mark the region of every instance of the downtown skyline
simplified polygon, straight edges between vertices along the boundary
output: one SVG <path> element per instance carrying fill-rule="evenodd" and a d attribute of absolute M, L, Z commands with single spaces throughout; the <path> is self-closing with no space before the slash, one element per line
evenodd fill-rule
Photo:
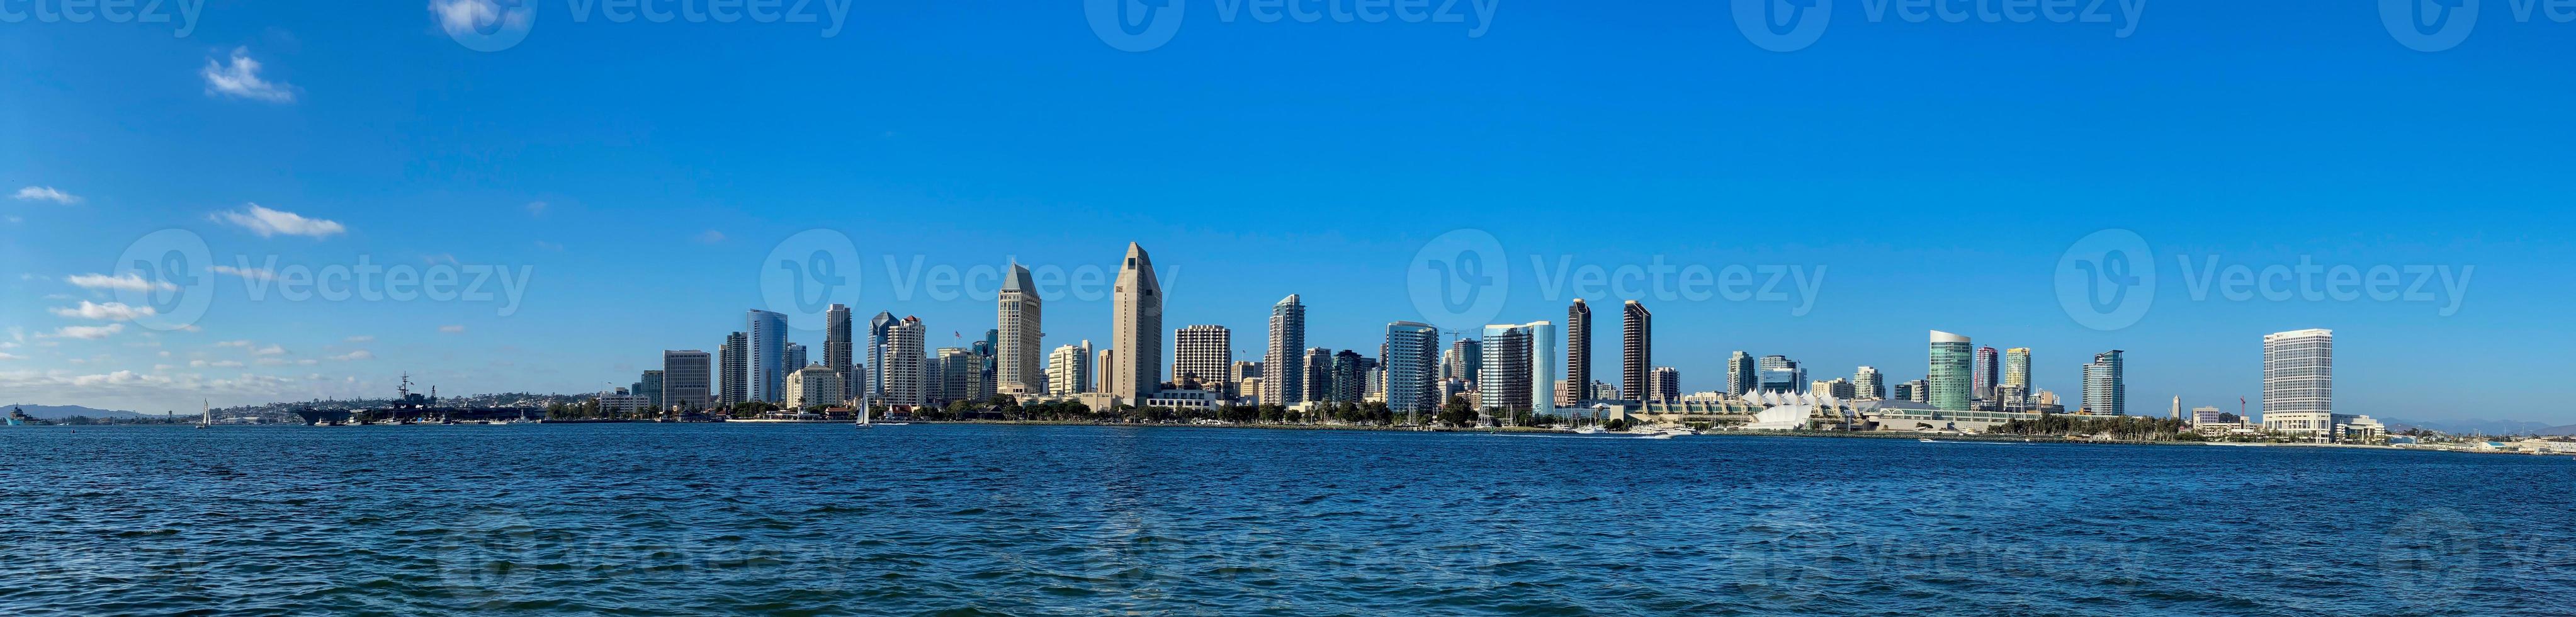
<path fill-rule="evenodd" d="M 847 34 L 827 39 L 760 26 L 571 24 L 554 14 L 522 45 L 494 54 L 460 48 L 420 6 L 345 6 L 326 16 L 270 5 L 218 7 L 184 39 L 138 24 L 27 24 L 8 46 L 0 98 L 24 113 L 1 123 L 0 308 L 0 399 L 142 411 L 321 397 L 384 396 L 404 370 L 452 391 L 592 392 L 631 381 L 666 349 L 719 350 L 747 308 L 771 308 L 759 283 L 770 251 L 806 229 L 840 230 L 857 245 L 855 313 L 921 317 L 926 349 L 957 346 L 992 327 L 993 291 L 1007 265 L 1114 273 L 1117 246 L 1149 246 L 1171 294 L 1164 325 L 1221 325 L 1251 349 L 1278 298 L 1301 295 L 1312 345 L 1373 351 L 1393 320 L 1460 328 L 1417 310 L 1404 277 L 1416 253 L 1450 230 L 1480 229 L 1498 239 L 1512 284 L 1492 323 L 1560 321 L 1576 296 L 1596 304 L 1602 344 L 1616 338 L 1612 307 L 1637 299 L 1655 313 L 1655 365 L 1677 368 L 1683 392 L 1718 389 L 1730 351 L 1793 357 L 1816 379 L 1876 366 L 1891 385 L 1915 381 L 1923 331 L 1954 331 L 1997 349 L 2030 348 L 2032 386 L 2073 397 L 2092 354 L 2125 349 L 2129 401 L 2216 404 L 2262 391 L 2260 335 L 2309 327 L 2340 332 L 2338 406 L 2384 418 L 2576 420 L 2576 413 L 2524 405 L 2576 394 L 2556 382 L 2512 392 L 2425 386 L 2427 359 L 2459 357 L 2544 374 L 2565 368 L 2553 312 L 2576 285 L 2561 169 L 2575 124 L 2529 111 L 2576 101 L 2576 88 L 2518 69 L 2563 40 L 2563 29 L 2491 18 L 2459 48 L 2432 55 L 2393 42 L 2369 7 L 2315 14 L 2296 7 L 2159 5 L 2135 38 L 2067 40 L 2051 25 L 1841 23 L 1818 45 L 1788 55 L 1753 47 L 1704 5 L 1508 6 L 1486 37 L 1334 24 L 1199 24 L 1151 54 L 1105 47 L 1074 12 L 991 13 L 960 6 L 860 7 Z M 528 274 L 518 303 L 253 299 L 244 277 L 225 273 L 196 331 L 153 331 L 113 318 L 114 294 L 70 280 L 114 271 L 125 247 L 165 228 L 197 234 L 220 266 L 253 271 L 360 264 L 486 266 Z M 2137 322 L 2104 332 L 2068 316 L 2050 277 L 2058 259 L 2091 233 L 2133 229 L 2153 251 L 2154 304 Z M 2428 284 L 2435 301 L 2229 298 L 2212 276 L 2300 265 L 2452 269 L 2465 299 Z M 1677 300 L 1578 285 L 1583 268 L 1651 267 L 1802 267 L 1815 295 L 1786 301 Z M 1109 349 L 1108 296 L 1046 299 L 1044 350 L 1087 339 Z M 939 268 L 979 277 L 976 294 L 941 295 Z M 1625 380 L 1614 345 L 1596 347 L 1595 380 Z M 792 323 L 791 339 L 827 356 L 818 327 Z M 1672 11 L 1678 22 L 1632 20 L 1637 11 Z M 1851 105 L 1906 92 L 1886 111 Z"/>

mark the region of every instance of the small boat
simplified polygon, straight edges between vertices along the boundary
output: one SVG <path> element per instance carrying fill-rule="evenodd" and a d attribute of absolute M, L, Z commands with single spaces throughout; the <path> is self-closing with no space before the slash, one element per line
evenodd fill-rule
<path fill-rule="evenodd" d="M 201 400 L 203 416 L 202 414 L 200 421 L 196 424 L 196 428 L 201 430 L 210 428 L 213 424 L 211 413 L 210 400 Z"/>
<path fill-rule="evenodd" d="M 1644 436 L 1645 439 L 1671 439 L 1674 437 L 1674 433 L 1668 432 L 1660 432 Z"/>
<path fill-rule="evenodd" d="M 1587 426 L 1574 429 L 1572 432 L 1579 435 L 1593 435 L 1602 434 L 1607 431 L 1598 426 Z"/>

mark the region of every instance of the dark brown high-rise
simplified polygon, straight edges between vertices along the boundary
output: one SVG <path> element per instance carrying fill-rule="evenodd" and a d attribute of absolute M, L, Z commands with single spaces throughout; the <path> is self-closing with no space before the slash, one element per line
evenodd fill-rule
<path fill-rule="evenodd" d="M 1651 315 L 1639 302 L 1632 300 L 1626 302 L 1623 309 L 1622 397 L 1640 400 L 1647 398 L 1650 375 L 1652 368 L 1651 337 Z"/>
<path fill-rule="evenodd" d="M 1566 348 L 1565 379 L 1556 389 L 1556 405 L 1561 408 L 1574 408 L 1580 406 L 1582 400 L 1591 398 L 1588 393 L 1591 381 L 1592 339 L 1592 313 L 1585 301 L 1577 298 L 1570 305 L 1566 325 Z"/>

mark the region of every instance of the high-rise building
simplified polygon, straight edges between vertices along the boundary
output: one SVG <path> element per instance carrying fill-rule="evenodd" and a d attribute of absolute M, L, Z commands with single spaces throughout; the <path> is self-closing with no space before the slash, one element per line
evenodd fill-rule
<path fill-rule="evenodd" d="M 1908 401 L 1915 401 L 1914 395 L 1916 391 L 1917 382 L 1906 382 L 1893 385 L 1893 397 L 1889 400 Z"/>
<path fill-rule="evenodd" d="M 2095 355 L 2093 362 L 2084 367 L 2083 408 L 2097 415 L 2125 415 L 2124 351 L 2113 350 Z"/>
<path fill-rule="evenodd" d="M 1485 326 L 1482 338 L 1485 355 L 1479 387 L 1483 407 L 1515 411 L 1527 410 L 1539 414 L 1554 414 L 1556 397 L 1554 391 L 1559 385 L 1561 369 L 1554 345 L 1553 324 L 1545 320 L 1523 324 L 1501 324 Z"/>
<path fill-rule="evenodd" d="M 1909 394 L 1903 399 L 1915 402 L 1929 403 L 1932 388 L 1931 382 L 1925 379 L 1918 379 L 1907 382 L 1904 386 Z"/>
<path fill-rule="evenodd" d="M 994 359 L 997 368 L 995 377 L 999 393 L 1026 394 L 1044 393 L 1049 385 L 1041 367 L 1042 332 L 1042 301 L 1029 269 L 1014 262 L 1009 268 L 997 300 L 997 346 Z"/>
<path fill-rule="evenodd" d="M 1660 401 L 1675 401 L 1681 398 L 1678 369 L 1672 367 L 1658 367 L 1649 372 L 1645 393 L 1641 398 L 1645 400 Z"/>
<path fill-rule="evenodd" d="M 1887 386 L 1882 373 L 1873 367 L 1867 366 L 1860 366 L 1852 379 L 1854 394 L 1853 398 L 1861 398 L 1873 400 L 1882 400 L 1888 397 Z"/>
<path fill-rule="evenodd" d="M 1260 398 L 1263 404 L 1288 405 L 1307 400 L 1307 376 L 1305 354 L 1305 309 L 1298 294 L 1290 294 L 1274 305 L 1269 324 L 1269 339 L 1264 361 L 1265 366 L 1274 369 L 1264 376 Z"/>
<path fill-rule="evenodd" d="M 1351 350 L 1343 350 L 1335 354 L 1331 367 L 1332 381 L 1328 400 L 1337 403 L 1357 403 L 1362 401 L 1368 388 L 1364 381 L 1366 374 L 1373 369 L 1371 361 Z"/>
<path fill-rule="evenodd" d="M 838 303 L 830 305 L 826 313 L 825 334 L 824 365 L 841 374 L 841 391 L 845 396 L 856 391 L 854 381 L 859 377 L 852 369 L 856 362 L 852 316 L 849 307 Z"/>
<path fill-rule="evenodd" d="M 2028 392 L 2031 384 L 2030 379 L 2031 354 L 2029 348 L 2011 348 L 2004 352 L 2004 367 L 2001 385 L 2021 388 L 2024 392 Z"/>
<path fill-rule="evenodd" d="M 1093 383 L 1090 392 L 1103 392 L 1109 383 L 1109 379 L 1107 367 L 1111 367 L 1117 357 L 1115 349 L 1098 349 L 1094 354 L 1094 359 L 1091 370 L 1092 379 Z"/>
<path fill-rule="evenodd" d="M 1652 390 L 1649 386 L 1649 373 L 1652 369 L 1652 316 L 1641 303 L 1630 299 L 1623 306 L 1622 390 L 1630 396 L 1642 399 L 1651 397 Z"/>
<path fill-rule="evenodd" d="M 726 406 L 750 400 L 749 374 L 748 337 L 744 332 L 731 332 L 720 347 L 720 402 Z"/>
<path fill-rule="evenodd" d="M 937 401 L 975 401 L 990 395 L 985 392 L 988 385 L 983 367 L 987 360 L 983 355 L 969 348 L 940 348 L 937 354 L 940 383 Z"/>
<path fill-rule="evenodd" d="M 1977 399 L 1992 399 L 2000 376 L 1998 350 L 1991 347 L 1980 347 L 1976 349 L 1972 370 L 1971 396 Z"/>
<path fill-rule="evenodd" d="M 1084 340 L 1077 345 L 1058 346 L 1049 356 L 1046 369 L 1048 378 L 1047 391 L 1056 394 L 1078 394 L 1092 391 L 1090 363 L 1094 357 L 1090 341 Z"/>
<path fill-rule="evenodd" d="M 773 403 L 784 402 L 785 373 L 789 370 L 787 363 L 787 320 L 784 314 L 764 310 L 752 309 L 747 311 L 747 321 L 748 400 Z"/>
<path fill-rule="evenodd" d="M 1443 358 L 1444 368 L 1443 375 L 1445 379 L 1458 381 L 1464 384 L 1471 384 L 1478 379 L 1483 356 L 1482 345 L 1480 339 L 1466 338 L 1453 342 Z"/>
<path fill-rule="evenodd" d="M 1113 289 L 1111 346 L 1117 352 L 1115 365 L 1102 368 L 1110 386 L 1103 391 L 1136 405 L 1153 395 L 1161 382 L 1163 298 L 1149 257 L 1139 245 L 1131 243 L 1127 250 Z"/>
<path fill-rule="evenodd" d="M 1587 385 L 1592 382 L 1593 318 L 1592 312 L 1585 300 L 1577 297 L 1569 305 L 1566 324 L 1566 377 L 1564 381 L 1571 386 L 1560 388 L 1557 403 L 1561 406 L 1577 406 L 1586 395 Z"/>
<path fill-rule="evenodd" d="M 1624 400 L 1617 385 L 1595 380 L 1589 387 L 1587 394 L 1589 400 L 1603 401 L 1618 400 Z"/>
<path fill-rule="evenodd" d="M 791 342 L 784 345 L 784 354 L 782 365 L 784 372 L 793 372 L 809 365 L 808 348 L 801 344 Z"/>
<path fill-rule="evenodd" d="M 1192 325 L 1176 330 L 1172 345 L 1174 354 L 1170 378 L 1176 385 L 1188 376 L 1194 376 L 1203 384 L 1215 384 L 1211 389 L 1223 392 L 1232 380 L 1228 374 L 1232 360 L 1230 330 L 1222 326 L 1212 325 Z"/>
<path fill-rule="evenodd" d="M 1971 411 L 1973 380 L 1971 373 L 1975 351 L 1969 337 L 1933 330 L 1930 334 L 1929 370 L 1927 379 L 1929 386 L 1928 402 L 1937 409 L 1945 411 Z"/>
<path fill-rule="evenodd" d="M 926 326 L 916 317 L 908 316 L 899 321 L 893 322 L 887 330 L 882 359 L 878 363 L 884 383 L 880 384 L 884 391 L 881 403 L 888 405 L 915 406 L 927 404 L 932 389 L 926 381 L 925 366 Z"/>
<path fill-rule="evenodd" d="M 887 348 L 891 331 L 899 321 L 888 312 L 881 312 L 870 320 L 867 339 L 866 364 L 877 372 L 865 385 L 868 398 L 881 400 L 887 399 L 886 372 L 889 365 L 886 361 Z"/>
<path fill-rule="evenodd" d="M 1441 405 L 1439 386 L 1442 376 L 1437 363 L 1440 350 L 1440 333 L 1437 327 L 1417 322 L 1401 321 L 1388 324 L 1386 332 L 1385 381 L 1386 404 L 1395 412 L 1436 412 Z"/>
<path fill-rule="evenodd" d="M 2272 422 L 2277 414 L 2332 414 L 2333 331 L 2324 329 L 2307 329 L 2269 334 L 2264 337 L 2262 408 L 2265 422 Z"/>
<path fill-rule="evenodd" d="M 1758 389 L 1760 370 L 1756 366 L 1753 356 L 1743 351 L 1735 351 L 1730 356 L 1727 388 L 1726 393 L 1733 396 L 1741 397 L 1754 392 Z"/>
<path fill-rule="evenodd" d="M 1332 365 L 1334 353 L 1330 348 L 1308 348 L 1301 364 L 1304 368 L 1303 393 L 1299 401 L 1329 401 L 1331 397 Z"/>
<path fill-rule="evenodd" d="M 648 408 L 657 412 L 665 409 L 663 392 L 665 381 L 665 371 L 659 369 L 643 371 L 633 390 L 634 394 L 646 397 L 649 404 Z"/>
<path fill-rule="evenodd" d="M 673 408 L 685 410 L 705 409 L 711 405 L 712 368 L 710 354 L 697 350 L 665 350 L 663 357 L 663 377 L 661 398 L 666 409 Z"/>
<path fill-rule="evenodd" d="M 1810 392 L 1817 396 L 1845 400 L 1855 399 L 1858 393 L 1855 384 L 1844 378 L 1815 381 L 1810 385 Z"/>
<path fill-rule="evenodd" d="M 1802 393 L 1808 385 L 1807 372 L 1795 361 L 1780 355 L 1767 355 L 1756 361 L 1758 380 L 1754 389 L 1760 392 L 1790 394 Z"/>

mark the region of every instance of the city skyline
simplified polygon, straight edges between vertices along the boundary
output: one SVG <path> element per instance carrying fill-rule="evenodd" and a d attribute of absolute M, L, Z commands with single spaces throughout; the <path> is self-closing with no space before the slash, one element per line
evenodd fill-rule
<path fill-rule="evenodd" d="M 2528 113 L 2576 99 L 2565 80 L 2533 79 L 2512 60 L 2555 49 L 2563 30 L 2489 21 L 2462 47 L 2432 56 L 2394 42 L 2368 7 L 2318 18 L 2293 6 L 2163 6 L 2136 39 L 2071 41 L 2044 25 L 1866 24 L 1842 18 L 1822 43 L 1789 55 L 1750 46 L 1720 18 L 1705 37 L 1644 36 L 1634 10 L 1706 11 L 1700 4 L 1508 8 L 1489 36 L 1424 38 L 1331 24 L 1199 25 L 1152 54 L 1105 47 L 1080 18 L 938 7 L 860 12 L 845 37 L 780 36 L 775 28 L 544 23 L 524 44 L 497 54 L 461 48 L 419 6 L 349 5 L 326 17 L 272 5 L 222 6 L 185 39 L 138 24 L 51 25 L 17 32 L 23 71 L 0 76 L 16 116 L 1 162 L 0 223 L 0 363 L 0 391 L 19 401 L 160 412 L 203 398 L 225 403 L 384 395 L 404 370 L 454 391 L 591 392 L 631 382 L 667 349 L 718 349 L 748 307 L 800 314 L 764 300 L 768 255 L 807 229 L 847 234 L 854 314 L 920 315 L 934 350 L 994 327 L 991 292 L 1013 260 L 1038 272 L 1113 271 L 1116 246 L 1142 242 L 1171 279 L 1167 322 L 1264 332 L 1262 304 L 1297 292 L 1311 308 L 1308 340 L 1369 355 L 1391 320 L 1476 329 L 1418 309 L 1405 282 L 1411 259 L 1447 231 L 1475 229 L 1496 239 L 1510 283 L 1492 323 L 1554 320 L 1572 298 L 1649 304 L 1662 354 L 1691 391 L 1716 390 L 1730 350 L 1795 357 L 1816 377 L 1876 365 L 1893 385 L 1914 380 L 1922 330 L 1958 331 L 1992 347 L 2033 349 L 2032 385 L 2073 398 L 2091 354 L 2127 349 L 2130 400 L 2217 404 L 2262 392 L 2260 335 L 2309 327 L 2340 331 L 2338 409 L 2386 418 L 2576 420 L 2576 412 L 2524 407 L 2576 393 L 2560 383 L 2512 393 L 2421 387 L 2419 359 L 2460 353 L 2546 373 L 2566 361 L 2545 336 L 2576 277 L 2557 169 L 2576 125 Z M 518 300 L 405 302 L 253 299 L 246 275 L 202 272 L 217 288 L 193 331 L 159 331 L 114 318 L 114 291 L 69 281 L 117 271 L 125 248 L 170 228 L 203 238 L 214 265 L 260 274 L 336 265 L 487 266 L 509 272 Z M 2089 324 L 2067 316 L 2050 271 L 2089 234 L 2120 228 L 2142 237 L 2159 280 L 2137 322 Z M 2419 290 L 2435 300 L 2228 297 L 2227 270 L 2448 267 Z M 1654 266 L 1716 267 L 1804 269 L 1812 297 L 1790 276 L 1771 288 L 1791 300 L 1681 300 L 1586 286 L 1584 270 Z M 1047 299 L 1044 347 L 1109 338 L 1106 295 Z M 248 99 L 211 87 L 200 70 L 242 51 L 278 96 Z M 1890 91 L 1919 113 L 1858 113 L 1849 105 Z M 1370 84 L 1366 89 L 1281 88 L 1323 78 Z M 1754 213 L 1831 213 L 1830 227 Z M 713 79 L 691 88 L 648 77 L 671 71 Z M 1643 48 L 1565 47 L 1565 40 L 1615 40 Z M 2285 101 L 2208 113 L 2209 101 Z M 1927 52 L 1923 67 L 1884 63 Z M 823 340 L 793 319 L 799 343 Z M 941 63 L 883 62 L 929 53 Z"/>

